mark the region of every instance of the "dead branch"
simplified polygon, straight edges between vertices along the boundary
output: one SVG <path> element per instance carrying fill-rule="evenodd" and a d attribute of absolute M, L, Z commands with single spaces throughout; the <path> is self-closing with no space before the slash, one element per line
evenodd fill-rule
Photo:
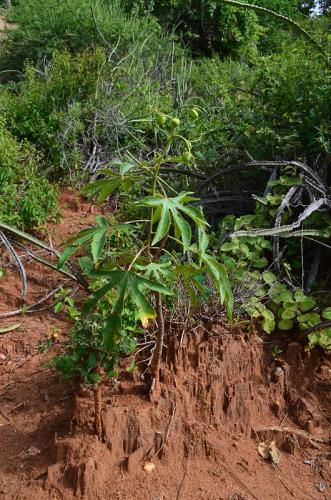
<path fill-rule="evenodd" d="M 274 227 L 278 229 L 281 225 L 282 216 L 285 210 L 290 203 L 291 200 L 295 195 L 299 189 L 299 186 L 295 185 L 296 186 L 292 186 L 284 197 L 277 211 Z M 279 249 L 280 251 L 279 244 L 279 236 L 276 236 L 273 241 L 273 259 L 276 270 L 280 275 L 280 260 Z"/>
<path fill-rule="evenodd" d="M 331 328 L 331 320 L 329 320 L 320 323 L 316 325 L 304 330 L 298 334 L 297 339 L 297 341 L 301 342 L 301 341 L 305 340 L 308 335 L 314 332 L 323 330 L 324 329 Z"/>
<path fill-rule="evenodd" d="M 22 300 L 24 301 L 26 300 L 27 290 L 27 279 L 25 269 L 22 263 L 20 258 L 15 250 L 3 232 L 4 231 L 0 231 L 0 238 L 15 262 L 19 271 L 21 277 L 22 285 Z"/>
<path fill-rule="evenodd" d="M 60 291 L 63 286 L 63 284 L 62 284 L 50 292 L 44 297 L 35 303 L 31 305 L 24 309 L 19 309 L 12 311 L 4 313 L 0 313 L 0 319 L 16 316 L 22 314 L 33 314 L 39 312 L 39 311 L 40 310 L 35 308 L 42 304 L 48 300 L 58 292 Z"/>
<path fill-rule="evenodd" d="M 277 228 L 259 229 L 248 231 L 236 231 L 230 234 L 231 238 L 247 236 L 253 237 L 256 236 L 277 236 L 283 233 L 291 232 L 294 229 L 298 229 L 303 221 L 309 217 L 313 213 L 319 209 L 324 205 L 328 204 L 328 200 L 325 198 L 320 198 L 309 205 L 301 214 L 296 221 L 291 224 L 281 226 Z"/>
<path fill-rule="evenodd" d="M 330 444 L 331 440 L 324 439 L 317 436 L 314 436 L 306 431 L 291 428 L 274 426 L 269 426 L 271 427 L 263 427 L 255 429 L 253 430 L 256 434 L 264 432 L 274 432 L 290 434 L 303 437 L 307 439 L 310 443 L 314 441 L 318 443 Z"/>

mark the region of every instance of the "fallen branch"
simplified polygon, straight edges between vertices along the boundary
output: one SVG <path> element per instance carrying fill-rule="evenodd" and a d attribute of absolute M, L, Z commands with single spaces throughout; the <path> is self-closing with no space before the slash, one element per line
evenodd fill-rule
<path fill-rule="evenodd" d="M 281 227 L 281 221 L 283 213 L 290 203 L 292 198 L 293 198 L 299 189 L 299 185 L 294 185 L 296 186 L 292 186 L 284 197 L 277 211 L 274 228 L 278 228 Z M 279 236 L 276 236 L 273 241 L 273 259 L 276 271 L 280 275 L 280 247 Z"/>
<path fill-rule="evenodd" d="M 18 242 L 15 242 L 15 244 L 25 249 L 26 252 L 29 257 L 37 262 L 38 262 L 53 270 L 58 272 L 69 278 L 77 281 L 76 277 L 72 274 L 62 269 L 60 269 L 54 264 L 48 261 L 37 255 L 29 249 L 24 245 Z"/>
<path fill-rule="evenodd" d="M 0 229 L 8 232 L 41 248 L 54 255 L 58 258 L 60 257 L 60 253 L 40 240 L 20 230 L 6 224 L 0 221 Z M 72 274 L 59 268 L 52 263 L 41 258 L 30 252 L 32 257 L 44 265 L 79 282 L 85 290 L 89 290 L 88 284 L 84 277 L 79 273 L 74 264 L 68 262 L 68 266 L 72 273 Z M 18 242 L 15 243 L 19 244 Z"/>
<path fill-rule="evenodd" d="M 319 209 L 324 205 L 328 205 L 329 201 L 325 198 L 320 198 L 309 205 L 300 215 L 296 221 L 291 224 L 280 226 L 281 227 L 262 229 L 257 229 L 249 231 L 241 230 L 243 231 L 236 231 L 230 234 L 231 238 L 239 237 L 243 237 L 266 236 L 277 236 L 286 233 L 290 232 L 294 229 L 298 229 L 303 221 L 309 217 L 313 213 Z"/>
<path fill-rule="evenodd" d="M 22 283 L 22 300 L 24 301 L 26 300 L 27 290 L 27 279 L 25 269 L 17 253 L 3 232 L 4 231 L 0 231 L 0 238 L 10 254 L 14 260 L 16 264 L 20 274 Z"/>
<path fill-rule="evenodd" d="M 331 320 L 329 320 L 320 323 L 316 325 L 304 330 L 298 334 L 297 339 L 297 341 L 301 342 L 301 341 L 305 340 L 308 335 L 314 332 L 323 330 L 324 329 L 331 328 Z"/>
<path fill-rule="evenodd" d="M 45 302 L 50 298 L 60 291 L 60 290 L 63 286 L 62 284 L 50 292 L 44 297 L 38 301 L 36 303 L 32 304 L 26 308 L 22 308 L 12 311 L 4 313 L 0 313 L 0 319 L 16 316 L 22 314 L 33 314 L 40 311 L 35 309 L 37 307 Z"/>
<path fill-rule="evenodd" d="M 309 442 L 314 441 L 318 443 L 330 444 L 331 440 L 324 439 L 316 436 L 316 437 L 306 431 L 291 428 L 274 426 L 269 426 L 271 427 L 265 427 L 254 429 L 254 431 L 256 434 L 264 432 L 274 432 L 292 434 L 306 438 Z"/>

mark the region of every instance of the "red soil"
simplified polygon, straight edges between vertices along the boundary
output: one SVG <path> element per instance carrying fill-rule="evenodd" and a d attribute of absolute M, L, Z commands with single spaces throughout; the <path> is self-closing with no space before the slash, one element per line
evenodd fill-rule
<path fill-rule="evenodd" d="M 20 321 L 20 328 L 0 336 L 0 498 L 42 500 L 79 498 L 88 500 L 129 499 L 139 500 L 244 499 L 331 499 L 330 437 L 331 381 L 331 362 L 317 351 L 307 354 L 299 344 L 291 343 L 280 360 L 273 360 L 268 342 L 218 323 L 208 324 L 185 336 L 181 345 L 176 337 L 168 339 L 162 366 L 160 388 L 150 401 L 144 384 L 137 374 L 125 374 L 116 390 L 111 384 L 103 386 L 103 427 L 105 442 L 99 443 L 93 433 L 93 395 L 87 389 L 76 394 L 71 384 L 60 382 L 54 371 L 45 366 L 65 340 L 70 325 L 64 316 L 54 314 L 51 307 L 41 313 L 0 320 L 0 328 Z M 94 222 L 92 206 L 68 192 L 62 195 L 63 221 L 59 226 L 49 225 L 46 240 L 50 234 L 54 244 L 64 237 Z M 29 281 L 28 303 L 34 302 L 61 283 L 74 286 L 52 271 L 27 261 Z M 0 282 L 0 312 L 20 306 L 20 280 L 11 270 Z M 277 466 L 261 458 L 257 449 L 259 443 L 266 440 L 275 441 L 281 453 L 281 461 Z M 41 352 L 55 331 L 60 336 L 47 352 Z M 154 469 L 148 473 L 143 467 L 154 463 Z"/>

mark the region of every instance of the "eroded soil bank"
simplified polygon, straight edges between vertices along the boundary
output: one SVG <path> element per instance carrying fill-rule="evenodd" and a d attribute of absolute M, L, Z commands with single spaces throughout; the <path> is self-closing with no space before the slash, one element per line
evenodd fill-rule
<path fill-rule="evenodd" d="M 272 358 L 270 339 L 262 339 L 219 323 L 205 323 L 199 328 L 186 334 L 180 344 L 180 336 L 167 339 L 161 373 L 161 383 L 151 402 L 146 385 L 137 372 L 131 374 L 124 372 L 119 386 L 108 385 L 103 387 L 103 417 L 104 443 L 99 443 L 93 433 L 93 396 L 90 390 L 74 391 L 72 384 L 60 382 L 47 363 L 62 346 L 70 326 L 64 316 L 55 316 L 50 308 L 42 313 L 1 320 L 1 328 L 19 320 L 21 327 L 0 336 L 0 498 L 45 500 L 52 499 L 149 499 L 154 500 L 227 499 L 328 499 L 331 494 L 330 442 L 331 376 L 331 361 L 316 350 L 306 354 L 301 345 L 292 342 L 276 360 Z M 50 230 L 49 234 L 56 241 L 57 235 L 70 233 L 94 218 L 92 207 L 77 201 L 68 193 L 62 200 L 65 216 L 62 226 Z M 31 265 L 30 296 L 31 302 L 59 284 L 59 278 L 54 274 Z M 19 304 L 19 284 L 9 272 L 6 287 L 0 290 L 1 311 Z M 262 458 L 258 452 L 259 442 L 274 441 L 282 456 L 278 465 Z M 48 342 L 55 330 L 59 336 L 51 346 Z"/>
<path fill-rule="evenodd" d="M 321 361 L 317 352 L 307 355 L 299 344 L 291 344 L 282 360 L 273 362 L 260 339 L 229 333 L 220 326 L 214 326 L 211 337 L 206 332 L 187 335 L 181 348 L 175 342 L 169 343 L 167 356 L 162 369 L 162 380 L 159 393 L 150 402 L 144 383 L 129 375 L 116 389 L 110 386 L 103 389 L 103 423 L 105 442 L 100 444 L 93 434 L 93 397 L 90 391 L 84 390 L 74 396 L 72 387 L 59 383 L 51 370 L 35 372 L 41 360 L 30 361 L 22 379 L 24 365 L 14 372 L 15 383 L 4 391 L 4 416 L 1 424 L 1 498 L 69 499 L 67 498 L 100 499 L 229 499 L 329 498 L 331 480 L 329 419 L 331 364 L 326 360 Z M 257 450 L 258 444 L 267 440 L 275 441 L 281 453 L 281 462 L 276 466 L 260 457 Z M 156 466 L 150 473 L 144 470 L 151 462 Z M 24 406 L 15 409 L 24 395 Z"/>

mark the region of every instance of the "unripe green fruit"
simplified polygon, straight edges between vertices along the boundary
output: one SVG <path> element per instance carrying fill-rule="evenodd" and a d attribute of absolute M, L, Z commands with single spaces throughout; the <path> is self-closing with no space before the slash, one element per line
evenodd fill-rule
<path fill-rule="evenodd" d="M 192 159 L 193 158 L 191 153 L 190 151 L 186 151 L 182 156 L 183 161 L 187 163 L 189 163 Z"/>
<path fill-rule="evenodd" d="M 189 116 L 193 121 L 197 119 L 198 119 L 199 115 L 197 110 L 195 108 L 191 108 L 189 111 Z"/>
<path fill-rule="evenodd" d="M 180 120 L 177 118 L 172 118 L 171 122 L 172 128 L 177 128 L 180 124 Z"/>
<path fill-rule="evenodd" d="M 166 115 L 162 114 L 158 114 L 157 118 L 157 122 L 160 127 L 163 127 L 165 124 L 167 120 L 167 119 Z"/>

